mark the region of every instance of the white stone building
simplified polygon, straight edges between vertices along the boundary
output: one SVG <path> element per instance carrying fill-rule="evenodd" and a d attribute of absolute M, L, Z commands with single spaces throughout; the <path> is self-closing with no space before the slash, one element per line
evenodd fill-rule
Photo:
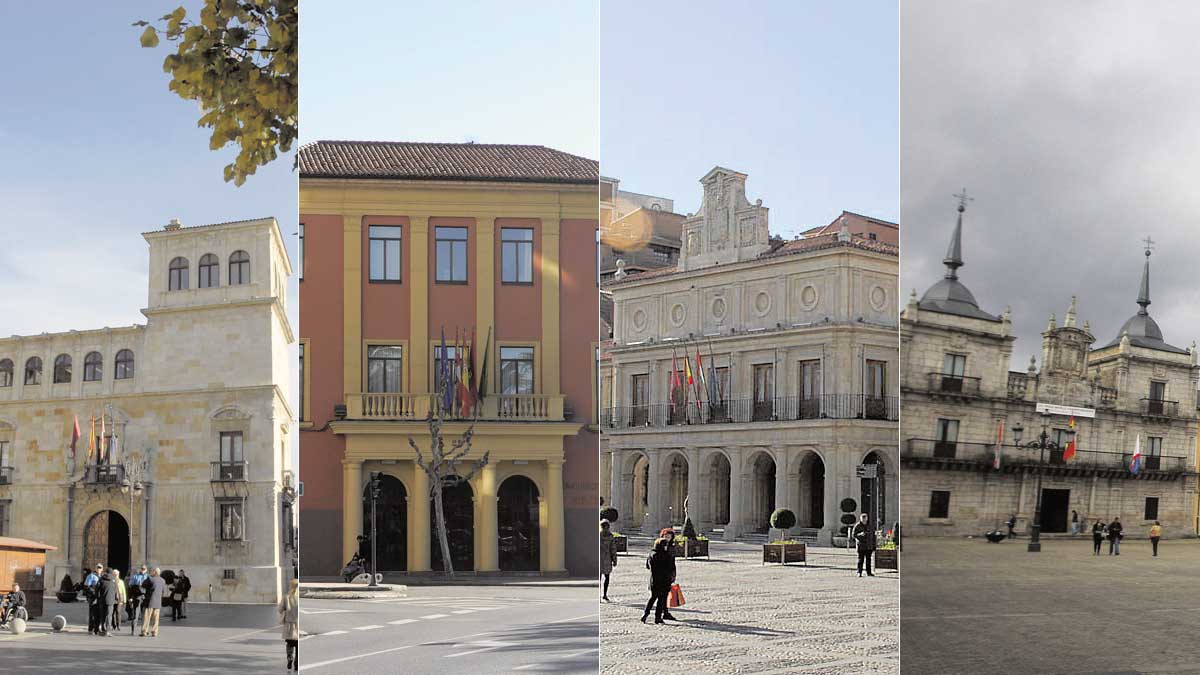
<path fill-rule="evenodd" d="M 840 501 L 853 498 L 856 509 L 874 510 L 883 525 L 897 520 L 897 247 L 842 232 L 788 242 L 768 238 L 768 209 L 745 198 L 745 175 L 719 166 L 705 175 L 703 208 L 684 222 L 682 254 L 678 266 L 618 277 L 603 286 L 614 302 L 614 338 L 602 348 L 600 394 L 602 403 L 601 492 L 605 502 L 619 510 L 618 531 L 653 531 L 683 522 L 685 506 L 698 530 L 730 539 L 767 532 L 770 512 L 786 506 L 798 515 L 800 537 L 828 544 L 839 526 Z M 694 389 L 686 404 L 670 401 L 673 361 L 687 356 L 698 381 L 697 350 L 707 383 Z M 875 462 L 883 476 L 876 499 L 867 481 L 856 478 L 857 465 Z"/>
<path fill-rule="evenodd" d="M 1155 520 L 1161 520 L 1167 537 L 1195 534 L 1197 391 L 1196 351 L 1169 345 L 1148 310 L 1150 303 L 1148 250 L 1137 301 L 1139 309 L 1107 343 L 1099 347 L 1087 321 L 1079 326 L 1073 297 L 1061 326 L 1052 314 L 1044 331 L 1040 372 L 1032 361 L 1027 370 L 1009 371 L 1013 348 L 1012 311 L 996 316 L 980 308 L 972 293 L 957 278 L 962 259 L 962 203 L 944 263 L 947 273 L 918 300 L 914 291 L 901 318 L 902 383 L 901 458 L 903 469 L 902 524 L 906 535 L 980 535 L 1016 515 L 1018 533 L 1028 532 L 1035 519 L 1040 485 L 1042 533 L 1069 532 L 1072 510 L 1087 524 L 1120 518 L 1128 534 L 1142 538 Z M 1075 457 L 1064 458 L 1064 451 L 1026 447 L 1046 430 L 1049 441 L 1066 446 L 1072 417 L 1075 421 Z M 1132 452 L 1140 436 L 1144 460 L 1136 476 L 1130 469 Z M 1074 415 L 1046 413 L 1046 404 L 1077 409 Z M 1023 428 L 1021 447 L 1014 446 L 1017 426 Z"/>
<path fill-rule="evenodd" d="M 149 290 L 145 324 L 0 339 L 0 533 L 56 545 L 47 562 L 47 588 L 52 591 L 68 573 L 77 582 L 82 568 L 99 563 L 119 567 L 123 573 L 143 562 L 166 569 L 185 569 L 193 583 L 194 598 L 217 601 L 276 602 L 294 559 L 292 508 L 294 484 L 289 447 L 291 428 L 289 346 L 294 339 L 285 308 L 287 278 L 292 272 L 277 223 L 271 218 L 192 227 L 171 226 L 143 235 L 150 248 Z M 76 418 L 82 435 L 70 451 Z"/>

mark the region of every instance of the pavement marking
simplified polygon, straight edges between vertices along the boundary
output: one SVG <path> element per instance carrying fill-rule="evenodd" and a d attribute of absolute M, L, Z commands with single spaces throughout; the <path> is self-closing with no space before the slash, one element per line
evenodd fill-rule
<path fill-rule="evenodd" d="M 350 613 L 354 610 L 342 609 L 300 609 L 301 614 L 316 615 L 322 614 L 345 613 Z"/>
<path fill-rule="evenodd" d="M 330 636 L 347 634 L 349 631 L 341 630 L 334 630 L 328 632 L 319 634 L 319 635 Z"/>
<path fill-rule="evenodd" d="M 308 670 L 357 659 L 380 655 L 411 648 L 414 645 L 404 645 L 406 646 L 397 647 L 379 651 L 335 659 L 322 662 L 307 664 L 300 667 L 299 670 Z"/>
<path fill-rule="evenodd" d="M 222 639 L 221 642 L 235 641 L 253 635 L 269 631 L 274 632 L 278 630 L 278 626 L 272 628 L 255 630 L 244 633 L 242 633 Z"/>
<path fill-rule="evenodd" d="M 353 628 L 353 630 L 360 631 L 365 631 L 369 630 L 380 629 L 384 627 L 381 625 L 367 625 Z"/>
<path fill-rule="evenodd" d="M 418 618 L 428 620 L 432 619 L 445 618 L 450 615 L 444 614 L 433 614 L 420 617 Z"/>
<path fill-rule="evenodd" d="M 454 658 L 483 652 L 506 647 L 516 646 L 518 643 L 494 641 L 480 641 L 476 642 L 453 645 L 456 648 L 471 646 L 475 646 L 480 648 L 446 655 L 445 658 Z"/>
<path fill-rule="evenodd" d="M 457 614 L 457 615 L 473 613 L 476 610 L 469 609 L 465 609 L 463 610 L 456 610 L 451 613 L 453 614 Z"/>
<path fill-rule="evenodd" d="M 398 619 L 400 620 L 395 620 L 387 622 L 390 625 L 402 625 L 412 623 L 419 621 L 416 619 Z"/>

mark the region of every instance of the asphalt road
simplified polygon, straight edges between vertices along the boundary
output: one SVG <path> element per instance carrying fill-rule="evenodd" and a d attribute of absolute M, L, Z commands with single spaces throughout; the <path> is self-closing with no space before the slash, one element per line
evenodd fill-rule
<path fill-rule="evenodd" d="M 100 637 L 87 634 L 86 606 L 82 603 L 58 603 L 51 595 L 46 604 L 44 614 L 30 623 L 26 633 L 19 636 L 0 631 L 0 673 L 50 673 L 99 675 L 109 673 L 160 675 L 186 673 L 228 675 L 232 673 L 281 673 L 285 667 L 284 648 L 274 606 L 188 603 L 188 619 L 174 623 L 164 616 L 157 639 L 131 636 L 127 623 L 114 637 Z M 48 622 L 56 613 L 68 619 L 68 629 L 61 633 L 53 633 Z"/>
<path fill-rule="evenodd" d="M 301 628 L 306 634 L 300 642 L 301 670 L 315 674 L 367 673 L 416 675 L 428 673 L 598 673 L 598 605 L 595 587 L 457 586 L 410 587 L 406 598 L 370 600 L 319 600 L 304 598 L 301 604 Z"/>
<path fill-rule="evenodd" d="M 1159 557 L 1153 558 L 1147 541 L 1126 538 L 1119 556 L 1092 556 L 1089 540 L 1044 539 L 1042 553 L 1027 553 L 1025 539 L 991 545 L 981 540 L 907 538 L 905 544 L 901 612 L 902 667 L 904 675 L 978 675 L 1004 674 L 1147 675 L 1200 673 L 1200 653 L 1195 648 L 1196 628 L 1200 623 L 1200 543 L 1195 540 L 1163 540 Z"/>

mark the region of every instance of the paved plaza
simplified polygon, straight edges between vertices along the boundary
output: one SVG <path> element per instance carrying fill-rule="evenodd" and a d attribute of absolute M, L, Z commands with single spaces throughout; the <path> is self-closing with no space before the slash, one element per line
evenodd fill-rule
<path fill-rule="evenodd" d="M 109 638 L 87 634 L 86 603 L 58 603 L 51 593 L 46 600 L 44 614 L 33 620 L 24 634 L 18 636 L 0 630 L 0 673 L 76 673 L 92 675 L 103 673 L 141 673 L 150 675 L 187 673 L 227 675 L 232 672 L 283 672 L 285 651 L 274 605 L 236 605 L 190 602 L 187 606 L 188 619 L 170 622 L 169 610 L 163 615 L 158 638 L 132 636 L 123 615 L 122 631 Z M 66 631 L 54 634 L 48 623 L 54 615 L 62 615 L 69 621 Z"/>
<path fill-rule="evenodd" d="M 1148 541 L 1126 538 L 1119 558 L 1106 555 L 1093 557 L 1090 539 L 1044 539 L 1042 553 L 1027 553 L 1025 539 L 988 545 L 983 539 L 905 539 L 902 624 L 904 674 L 923 675 L 977 673 L 1151 675 L 1200 672 L 1200 654 L 1195 643 L 1200 614 L 1200 541 L 1170 540 L 1160 543 L 1160 557 L 1152 558 Z"/>
<path fill-rule="evenodd" d="M 825 548 L 809 548 L 809 565 L 762 565 L 761 545 L 712 541 L 710 559 L 677 560 L 677 575 L 687 603 L 671 612 L 681 621 L 658 625 L 639 622 L 648 594 L 649 573 L 643 566 L 652 541 L 646 538 L 631 538 L 629 554 L 620 555 L 608 594 L 613 603 L 601 605 L 601 672 L 611 674 L 705 673 L 744 674 L 818 673 L 825 675 L 872 673 L 899 673 L 898 621 L 899 574 L 886 570 L 874 578 L 856 577 L 854 552 Z"/>

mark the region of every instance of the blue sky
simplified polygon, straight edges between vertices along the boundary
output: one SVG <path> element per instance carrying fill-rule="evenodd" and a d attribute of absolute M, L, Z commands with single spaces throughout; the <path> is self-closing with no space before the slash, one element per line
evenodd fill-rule
<path fill-rule="evenodd" d="M 789 235 L 811 226 L 826 224 L 844 209 L 897 222 L 898 216 L 898 18 L 895 0 L 857 3 L 782 2 L 754 3 L 606 0 L 601 5 L 601 158 L 603 175 L 620 179 L 623 189 L 675 199 L 676 212 L 698 211 L 702 193 L 698 180 L 716 164 L 749 174 L 746 194 L 752 202 L 759 197 L 770 210 L 771 232 Z"/>
<path fill-rule="evenodd" d="M 326 1 L 301 3 L 301 135 L 304 142 L 319 140 L 371 140 L 541 144 L 594 159 L 598 157 L 598 0 L 490 2 L 450 2 L 356 1 L 350 13 L 345 4 Z"/>
<path fill-rule="evenodd" d="M 178 5 L 174 2 L 73 3 L 69 11 L 50 14 L 36 3 L 0 2 L 0 92 L 0 158 L 0 203 L 5 204 L 0 237 L 0 335 L 27 334 L 145 323 L 140 311 L 147 303 L 147 246 L 139 233 L 159 228 L 174 216 L 191 225 L 267 216 L 277 217 L 293 257 L 296 228 L 296 185 L 290 154 L 261 170 L 240 188 L 223 182 L 222 169 L 234 152 L 208 150 L 208 130 L 197 128 L 198 107 L 166 90 L 169 79 L 160 67 L 169 47 L 141 49 L 134 21 L 163 15 Z M 294 313 L 296 294 L 294 282 L 289 299 Z"/>

